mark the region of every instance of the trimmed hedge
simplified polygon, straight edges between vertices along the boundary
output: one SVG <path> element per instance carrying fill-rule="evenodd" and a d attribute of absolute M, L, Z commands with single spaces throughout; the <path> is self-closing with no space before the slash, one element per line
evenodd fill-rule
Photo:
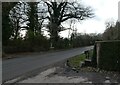
<path fill-rule="evenodd" d="M 99 42 L 101 41 L 96 42 L 96 44 L 100 44 L 100 48 L 98 52 L 100 53 L 97 53 L 98 62 L 97 63 L 97 67 L 101 69 L 108 70 L 120 71 L 120 41 L 116 40 L 117 41 L 103 41 Z M 96 49 L 98 50 L 97 47 Z"/>
<path fill-rule="evenodd" d="M 96 49 L 96 45 L 95 43 L 93 50 L 93 55 L 91 59 L 92 59 L 92 65 L 93 67 L 97 67 L 97 60 L 96 56 L 97 54 Z"/>
<path fill-rule="evenodd" d="M 50 44 L 49 45 L 49 40 L 48 40 L 44 38 L 40 39 L 42 38 L 37 37 L 33 39 L 21 40 L 22 39 L 10 40 L 9 41 L 8 45 L 4 46 L 2 46 L 2 51 L 6 53 L 12 53 L 27 52 L 36 52 L 45 51 L 49 50 Z"/>

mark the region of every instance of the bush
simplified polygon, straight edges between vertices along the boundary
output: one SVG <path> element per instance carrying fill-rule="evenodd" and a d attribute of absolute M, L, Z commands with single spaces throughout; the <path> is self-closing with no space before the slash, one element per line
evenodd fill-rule
<path fill-rule="evenodd" d="M 56 49 L 66 49 L 70 48 L 70 42 L 66 37 L 65 39 L 61 38 L 57 41 L 56 45 Z"/>
<path fill-rule="evenodd" d="M 3 52 L 8 53 L 24 52 L 36 52 L 49 50 L 50 45 L 49 44 L 49 40 L 48 40 L 43 36 L 34 36 L 36 37 L 31 37 L 24 40 L 20 39 L 13 40 L 9 40 L 9 42 L 7 46 L 3 46 Z"/>

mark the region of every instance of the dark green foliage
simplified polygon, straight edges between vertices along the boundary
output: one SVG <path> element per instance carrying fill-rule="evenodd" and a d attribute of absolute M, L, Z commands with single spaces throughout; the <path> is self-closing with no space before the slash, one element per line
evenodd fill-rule
<path fill-rule="evenodd" d="M 27 10 L 27 14 L 29 23 L 27 24 L 28 28 L 27 30 L 30 30 L 34 32 L 35 34 L 36 30 L 38 30 L 38 22 L 39 24 L 38 19 L 38 13 L 37 15 L 38 11 L 38 6 L 37 8 L 38 3 L 36 2 L 27 2 L 28 6 Z"/>
<path fill-rule="evenodd" d="M 120 40 L 120 22 L 116 22 L 116 24 L 115 25 L 111 25 L 107 28 L 103 34 L 103 40 Z"/>
<path fill-rule="evenodd" d="M 85 46 L 94 45 L 95 41 L 100 41 L 101 39 L 101 38 L 100 34 L 79 34 L 79 33 L 75 35 L 73 33 L 71 36 L 71 43 L 72 47 L 78 47 Z"/>
<path fill-rule="evenodd" d="M 49 50 L 51 43 L 55 49 L 64 49 L 83 46 L 90 45 L 92 45 L 94 40 L 88 35 L 78 36 L 73 37 L 73 39 L 61 38 L 59 34 L 61 32 L 68 28 L 64 28 L 61 24 L 63 24 L 61 23 L 69 19 L 75 18 L 75 19 L 79 20 L 83 20 L 88 18 L 92 18 L 93 16 L 92 10 L 90 8 L 84 7 L 79 6 L 79 3 L 75 2 L 76 3 L 60 2 L 61 3 L 55 2 L 51 2 L 50 0 L 50 3 L 43 1 L 44 4 L 45 2 L 47 7 L 47 11 L 46 12 L 43 8 L 42 13 L 38 7 L 38 2 L 21 2 L 17 4 L 18 3 L 9 3 L 7 2 L 3 3 L 2 14 L 2 28 L 3 50 L 4 51 L 7 53 L 22 52 L 27 52 L 42 51 Z M 43 37 L 41 29 L 47 24 L 43 25 L 43 24 L 46 19 L 48 19 L 48 23 L 49 23 L 48 27 L 48 31 L 50 34 L 50 39 L 47 39 L 44 35 Z M 23 29 L 24 31 L 25 29 L 26 33 L 25 37 L 24 37 L 20 35 L 25 35 L 21 33 Z M 78 4 L 78 7 L 74 7 L 75 3 Z M 43 18 L 44 14 L 46 17 Z"/>
<path fill-rule="evenodd" d="M 120 71 L 120 41 L 110 41 L 106 42 L 97 42 L 100 43 L 100 53 L 98 63 L 98 67 L 102 69 L 109 70 L 115 70 Z"/>
<path fill-rule="evenodd" d="M 96 44 L 95 43 L 93 50 L 93 54 L 91 60 L 92 58 L 92 65 L 93 67 L 97 67 L 97 60 L 96 56 L 97 56 L 96 48 Z"/>
<path fill-rule="evenodd" d="M 3 46 L 3 51 L 6 53 L 11 53 L 22 52 L 26 52 L 31 50 L 29 46 L 29 48 L 27 47 L 27 43 L 26 43 L 21 39 L 16 39 L 14 40 L 9 40 L 9 44 L 7 46 Z"/>
<path fill-rule="evenodd" d="M 39 35 L 29 35 L 29 36 L 26 40 L 30 46 L 32 46 L 34 51 L 43 51 L 48 50 L 50 46 L 49 41 L 47 38 L 42 35 L 38 34 Z"/>
<path fill-rule="evenodd" d="M 61 38 L 60 38 L 56 44 L 56 49 L 66 49 L 70 48 L 70 40 L 66 38 L 65 39 Z"/>
<path fill-rule="evenodd" d="M 18 35 L 18 31 L 20 31 L 20 26 L 15 27 L 16 25 L 15 26 L 13 25 L 17 23 L 16 22 L 10 23 L 10 19 L 7 19 L 8 18 L 10 17 L 8 16 L 10 14 L 7 10 L 8 13 L 7 14 L 5 10 L 5 14 L 3 17 L 3 37 L 5 37 L 2 39 L 5 39 L 4 42 L 10 42 L 8 43 L 7 44 L 3 46 L 3 51 L 5 51 L 7 53 L 24 52 L 30 52 L 41 51 L 45 51 L 49 49 L 50 47 L 49 41 L 46 37 L 41 34 L 41 29 L 43 20 L 38 21 L 38 6 L 37 8 L 38 3 L 36 2 L 32 3 L 34 2 L 27 2 L 28 6 L 27 4 L 27 9 L 25 10 L 22 8 L 21 10 L 24 11 L 23 15 L 25 15 L 23 16 L 27 18 L 24 20 L 25 19 L 21 19 L 25 21 L 22 22 L 26 22 L 27 20 L 27 26 L 21 26 L 26 28 L 25 29 L 27 32 L 25 37 L 23 38 L 17 37 Z M 24 18 L 21 16 L 17 16 L 17 14 L 21 13 L 19 9 L 18 11 L 17 8 L 19 8 L 19 5 L 17 5 L 14 9 L 10 10 L 12 11 L 14 10 L 15 12 L 11 12 L 12 14 L 10 18 L 14 20 L 18 18 L 19 19 Z M 21 20 L 18 20 L 17 24 L 19 24 Z M 10 37 L 11 35 L 14 39 L 10 39 Z M 7 17 L 4 17 L 6 15 L 7 16 L 9 17 L 5 18 Z M 14 35 L 11 34 L 16 34 L 15 35 L 15 38 L 14 37 Z M 16 15 L 16 10 L 18 12 Z M 4 34 L 8 33 L 7 34 L 7 35 Z M 23 5 L 21 6 L 23 7 Z M 26 6 L 25 4 L 24 6 Z M 9 26 L 8 24 L 9 22 Z M 17 27 L 17 31 L 16 29 Z M 5 5 L 6 7 L 6 4 Z"/>
<path fill-rule="evenodd" d="M 16 2 L 12 3 L 8 2 L 2 2 L 2 37 L 3 45 L 6 45 L 7 44 L 10 37 L 12 33 L 13 29 L 11 26 L 10 18 L 9 17 L 9 13 L 12 8 L 17 4 Z"/>
<path fill-rule="evenodd" d="M 12 33 L 13 29 L 11 26 L 10 20 L 8 16 L 8 14 L 7 16 L 6 14 L 2 16 L 2 37 L 3 45 L 6 45 Z"/>
<path fill-rule="evenodd" d="M 38 35 L 40 36 L 36 36 L 23 40 L 21 39 L 9 40 L 9 44 L 7 46 L 3 46 L 3 49 L 5 53 L 11 53 L 26 52 L 36 52 L 45 51 L 49 50 L 50 44 L 49 45 L 49 40 L 47 40 L 44 36 L 40 35 L 42 36 Z"/>

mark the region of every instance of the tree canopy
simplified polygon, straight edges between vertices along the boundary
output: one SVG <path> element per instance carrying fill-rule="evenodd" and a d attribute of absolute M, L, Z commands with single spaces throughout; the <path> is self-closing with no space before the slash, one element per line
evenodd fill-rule
<path fill-rule="evenodd" d="M 13 28 L 11 26 L 9 15 L 10 10 L 18 3 L 16 2 L 12 3 L 8 2 L 2 2 L 2 29 L 3 27 L 2 32 L 2 38 L 3 44 L 6 44 L 10 37 L 12 33 Z"/>
<path fill-rule="evenodd" d="M 61 24 L 61 23 L 66 21 L 67 20 L 71 19 L 84 20 L 88 18 L 92 18 L 94 15 L 94 14 L 91 8 L 89 7 L 85 7 L 79 3 L 75 2 L 67 2 L 63 1 L 59 2 L 45 1 L 44 0 L 45 5 L 46 3 L 48 16 L 44 17 L 49 20 L 49 24 L 48 28 L 50 33 L 50 37 L 54 44 L 55 43 L 58 41 L 59 37 L 58 33 L 64 30 L 63 28 L 64 28 Z M 42 13 L 46 13 L 46 11 L 42 11 Z"/>
<path fill-rule="evenodd" d="M 3 16 L 2 14 L 3 20 L 2 24 L 3 26 L 3 39 L 4 45 L 10 44 L 10 43 L 11 41 L 15 41 L 15 43 L 22 42 L 20 43 L 24 43 L 23 46 L 25 47 L 28 46 L 28 47 L 32 45 L 33 47 L 35 42 L 36 44 L 35 46 L 39 45 L 42 48 L 44 48 L 45 44 L 43 43 L 45 43 L 49 46 L 52 44 L 53 47 L 56 48 L 61 48 L 65 46 L 67 47 L 67 46 L 69 47 L 71 41 L 70 40 L 66 38 L 66 39 L 60 37 L 59 33 L 69 28 L 62 26 L 62 23 L 67 21 L 68 20 L 72 20 L 72 19 L 80 21 L 90 18 L 93 18 L 94 16 L 93 9 L 92 11 L 91 7 L 86 7 L 81 4 L 82 3 L 74 2 L 67 2 L 63 0 L 61 1 L 48 1 L 40 0 L 40 2 L 22 2 L 22 1 L 15 3 L 3 3 L 3 9 L 2 7 L 3 12 Z M 44 28 L 46 29 L 50 36 L 50 38 L 46 38 L 42 33 L 42 31 Z M 23 39 L 20 35 L 21 30 L 25 30 L 26 32 L 26 34 L 24 38 Z M 24 45 L 26 42 L 28 44 L 25 46 Z M 77 45 L 73 47 L 80 46 L 81 45 Z M 69 39 L 71 35 L 69 35 Z M 70 38 L 74 40 L 76 39 Z M 78 41 L 77 41 L 78 43 L 80 42 Z M 9 41 L 10 41 L 10 42 L 6 42 Z M 73 40 L 72 43 L 74 42 Z M 75 37 L 77 37 L 76 35 Z M 46 47 L 48 48 L 50 47 Z"/>
<path fill-rule="evenodd" d="M 103 40 L 120 40 L 120 22 L 117 22 L 114 24 L 110 22 L 108 22 L 106 28 L 106 29 L 103 34 Z"/>

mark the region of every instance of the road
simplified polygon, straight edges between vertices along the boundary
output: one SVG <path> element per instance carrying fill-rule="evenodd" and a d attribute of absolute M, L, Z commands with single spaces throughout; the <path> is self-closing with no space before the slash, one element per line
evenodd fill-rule
<path fill-rule="evenodd" d="M 49 53 L 43 54 L 32 54 L 32 55 L 30 54 L 26 55 L 22 54 L 18 56 L 23 56 L 21 57 L 12 59 L 6 60 L 5 59 L 2 63 L 2 78 L 3 80 L 1 81 L 6 81 L 13 78 L 17 77 L 28 72 L 42 67 L 45 66 L 52 64 L 59 61 L 63 60 L 67 58 L 69 58 L 82 53 L 86 50 L 89 50 L 93 48 L 93 46 L 87 46 L 89 47 L 84 47 L 72 49 L 63 51 Z M 26 57 L 23 57 L 24 56 Z"/>

